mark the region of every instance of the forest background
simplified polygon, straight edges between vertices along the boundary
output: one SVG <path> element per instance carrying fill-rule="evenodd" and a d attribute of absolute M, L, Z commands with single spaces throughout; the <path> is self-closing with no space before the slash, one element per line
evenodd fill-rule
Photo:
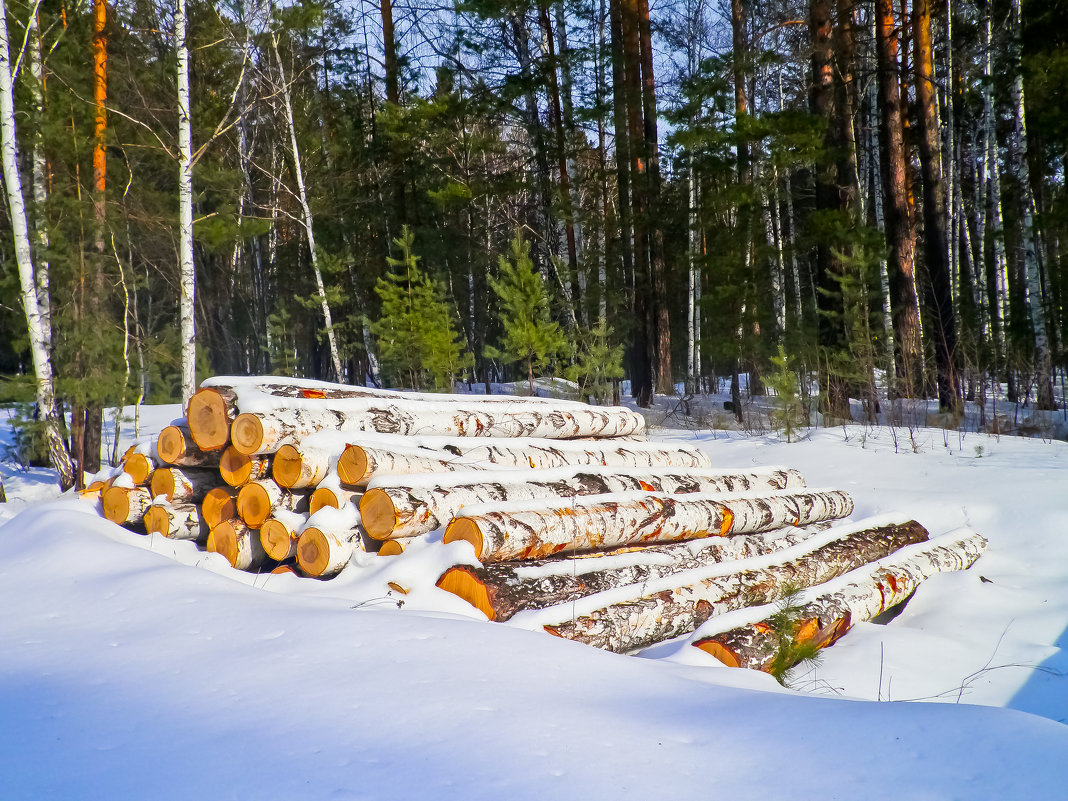
<path fill-rule="evenodd" d="M 792 372 L 804 397 L 813 376 L 820 391 L 809 401 L 831 421 L 848 418 L 850 396 L 873 414 L 882 397 L 936 397 L 948 417 L 1001 386 L 1013 400 L 1049 410 L 1065 380 L 1068 112 L 1059 104 L 1068 86 L 1068 7 L 1057 0 L 807 0 L 662 0 L 506 0 L 345 2 L 1 0 L 0 92 L 5 202 L 0 220 L 0 400 L 28 402 L 28 441 L 45 443 L 66 484 L 99 467 L 105 407 L 185 399 L 205 374 L 273 373 L 432 390 L 553 374 L 570 378 L 587 399 L 618 402 L 621 379 L 643 408 L 658 394 L 708 391 L 729 380 L 734 403 Z"/>

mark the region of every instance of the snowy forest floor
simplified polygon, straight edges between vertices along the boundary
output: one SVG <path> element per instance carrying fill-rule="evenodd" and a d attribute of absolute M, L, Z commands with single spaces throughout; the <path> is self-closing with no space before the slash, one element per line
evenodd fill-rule
<path fill-rule="evenodd" d="M 330 582 L 236 572 L 219 556 L 198 551 L 191 543 L 140 536 L 101 520 L 78 500 L 59 498 L 52 472 L 0 463 L 10 502 L 0 510 L 0 765 L 3 799 L 87 798 L 440 799 L 702 798 L 708 796 L 773 799 L 1060 799 L 1068 785 L 1068 450 L 1060 411 L 1040 417 L 1040 437 L 996 436 L 958 428 L 877 425 L 803 429 L 793 444 L 766 429 L 735 430 L 719 395 L 702 397 L 684 420 L 669 397 L 650 415 L 655 440 L 703 447 L 717 468 L 781 464 L 801 469 L 811 486 L 839 487 L 853 493 L 856 519 L 893 511 L 917 518 L 935 536 L 967 525 L 989 538 L 989 551 L 967 572 L 937 576 L 922 585 L 900 615 L 884 625 L 861 623 L 784 689 L 766 675 L 726 668 L 683 642 L 663 643 L 632 659 L 504 624 L 488 624 L 478 611 L 432 585 L 444 566 L 471 559 L 466 544 L 414 546 L 397 558 L 370 557 Z M 171 405 L 142 410 L 142 435 L 156 432 L 181 412 Z M 414 589 L 404 597 L 389 589 L 389 580 Z M 12 445 L 5 425 L 0 448 Z"/>

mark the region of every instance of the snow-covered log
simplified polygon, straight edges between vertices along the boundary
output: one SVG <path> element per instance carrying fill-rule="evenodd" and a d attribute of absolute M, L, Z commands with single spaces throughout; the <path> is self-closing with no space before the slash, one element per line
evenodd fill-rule
<path fill-rule="evenodd" d="M 225 487 L 217 487 L 208 491 L 203 500 L 200 507 L 203 521 L 211 530 L 221 523 L 237 516 L 236 501 L 238 491 L 226 485 Z"/>
<path fill-rule="evenodd" d="M 799 622 L 793 636 L 795 644 L 810 643 L 822 648 L 830 645 L 846 633 L 855 622 L 869 620 L 907 599 L 922 581 L 938 573 L 964 570 L 971 566 L 985 550 L 987 542 L 980 534 L 968 530 L 950 533 L 906 548 L 873 564 L 856 569 L 828 583 L 809 588 L 793 601 L 799 608 L 793 617 Z M 705 625 L 693 644 L 729 666 L 768 670 L 776 657 L 779 642 L 770 618 L 777 612 L 776 603 L 733 612 Z"/>
<path fill-rule="evenodd" d="M 849 516 L 854 506 L 848 493 L 836 490 L 787 490 L 745 495 L 705 494 L 672 495 L 638 492 L 548 501 L 524 501 L 463 508 L 447 526 L 444 543 L 467 539 L 474 547 L 476 557 L 485 562 L 543 558 L 559 553 L 675 541 L 767 531 L 787 525 L 802 525 Z"/>
<path fill-rule="evenodd" d="M 402 554 L 406 549 L 411 539 L 396 539 L 383 541 L 377 552 L 378 556 L 393 556 Z"/>
<path fill-rule="evenodd" d="M 219 451 L 228 444 L 230 436 L 230 426 L 238 413 L 235 392 L 226 386 L 200 388 L 190 399 L 186 410 L 187 424 L 191 437 L 199 449 L 206 452 Z"/>
<path fill-rule="evenodd" d="M 573 466 L 711 468 L 710 460 L 702 450 L 691 448 L 666 448 L 652 443 L 604 441 L 547 440 L 543 438 L 518 438 L 513 440 L 488 442 L 462 438 L 430 437 L 408 438 L 396 437 L 390 445 L 382 438 L 362 440 L 357 436 L 338 458 L 337 471 L 346 484 L 365 486 L 375 475 L 433 473 L 477 469 L 549 469 Z"/>
<path fill-rule="evenodd" d="M 270 456 L 249 456 L 241 453 L 231 446 L 227 446 L 222 452 L 218 460 L 218 472 L 222 479 L 231 486 L 240 487 L 250 482 L 270 477 L 272 464 Z"/>
<path fill-rule="evenodd" d="M 302 492 L 293 493 L 280 487 L 272 479 L 261 479 L 244 484 L 239 491 L 236 502 L 237 515 L 250 527 L 258 529 L 267 518 L 276 510 L 303 512 L 308 508 L 308 495 Z"/>
<path fill-rule="evenodd" d="M 496 562 L 479 566 L 457 565 L 446 570 L 437 581 L 437 586 L 462 598 L 485 613 L 491 620 L 506 621 L 520 611 L 540 609 L 570 602 L 614 587 L 640 583 L 680 572 L 774 553 L 806 541 L 833 525 L 824 522 L 802 527 L 789 526 L 763 533 L 711 538 L 661 545 L 624 547 L 612 551 L 572 555 L 520 562 Z M 893 524 L 893 518 L 872 518 L 857 524 L 837 524 L 841 536 L 855 530 Z M 383 549 L 392 543 L 404 541 L 386 540 Z"/>
<path fill-rule="evenodd" d="M 153 471 L 150 484 L 152 497 L 164 496 L 170 502 L 197 502 L 202 500 L 210 490 L 218 486 L 219 482 L 218 474 L 210 470 L 191 468 L 180 469 L 175 467 L 164 467 Z"/>
<path fill-rule="evenodd" d="M 296 553 L 297 563 L 308 576 L 327 578 L 337 574 L 346 566 L 355 552 L 364 550 L 359 513 L 353 505 L 347 504 L 339 508 L 325 508 L 310 516 L 299 537 Z"/>
<path fill-rule="evenodd" d="M 139 451 L 131 450 L 127 451 L 122 464 L 123 471 L 129 475 L 137 486 L 147 485 L 156 466 L 155 461 L 150 454 Z"/>
<path fill-rule="evenodd" d="M 178 467 L 196 467 L 207 468 L 219 465 L 220 455 L 218 451 L 202 451 L 194 442 L 187 426 L 176 424 L 165 427 L 160 433 L 156 445 L 158 458 L 162 463 Z"/>
<path fill-rule="evenodd" d="M 262 548 L 258 531 L 250 528 L 242 520 L 227 520 L 212 528 L 207 537 L 207 550 L 223 555 L 233 567 L 243 570 L 255 570 L 266 561 L 266 555 Z"/>
<path fill-rule="evenodd" d="M 264 521 L 260 529 L 260 536 L 261 544 L 268 557 L 277 561 L 283 561 L 296 556 L 296 549 L 300 531 L 307 522 L 308 515 L 282 510 L 275 510 L 271 517 Z"/>
<path fill-rule="evenodd" d="M 519 398 L 510 403 L 481 403 L 475 399 L 460 405 L 430 401 L 388 401 L 371 399 L 332 402 L 329 406 L 285 407 L 238 415 L 231 427 L 231 439 L 237 450 L 247 454 L 275 453 L 282 445 L 295 443 L 319 431 L 374 432 L 405 435 L 431 434 L 464 437 L 538 437 L 554 439 L 568 439 L 580 437 L 621 437 L 643 432 L 645 424 L 641 415 L 620 407 L 537 408 L 543 404 L 526 404 Z"/>
<path fill-rule="evenodd" d="M 157 533 L 170 539 L 197 540 L 206 538 L 209 529 L 202 521 L 197 505 L 187 503 L 171 504 L 156 501 L 144 512 L 144 523 L 148 533 Z"/>
<path fill-rule="evenodd" d="M 386 476 L 372 481 L 359 503 L 363 524 L 369 535 L 377 539 L 414 536 L 432 531 L 445 525 L 462 507 L 496 502 L 566 498 L 636 491 L 670 493 L 735 493 L 805 487 L 804 479 L 798 471 L 784 468 L 769 468 L 741 471 L 682 470 L 591 467 L 587 468 L 569 468 L 533 472 L 529 470 L 470 474 L 457 472 L 448 475 Z"/>
<path fill-rule="evenodd" d="M 861 531 L 842 536 L 833 528 L 792 548 L 739 563 L 726 563 L 620 587 L 608 588 L 603 593 L 532 614 L 543 628 L 551 634 L 620 653 L 633 651 L 692 631 L 712 617 L 749 606 L 767 603 L 783 595 L 785 588 L 803 588 L 822 583 L 884 557 L 908 545 L 927 541 L 927 531 L 914 521 L 899 525 Z"/>
<path fill-rule="evenodd" d="M 119 525 L 133 525 L 141 522 L 145 512 L 152 502 L 152 495 L 150 491 L 141 487 L 131 488 L 113 485 L 103 491 L 102 498 L 102 506 L 105 518 Z"/>
<path fill-rule="evenodd" d="M 306 441 L 295 445 L 283 445 L 274 455 L 272 477 L 281 486 L 294 489 L 301 488 L 314 487 L 330 474 L 336 472 L 338 459 L 345 446 L 339 444 L 332 445 L 316 445 Z"/>

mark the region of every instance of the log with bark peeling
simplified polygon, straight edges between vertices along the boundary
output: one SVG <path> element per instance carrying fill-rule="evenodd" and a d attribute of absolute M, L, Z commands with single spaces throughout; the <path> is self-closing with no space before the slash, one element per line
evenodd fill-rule
<path fill-rule="evenodd" d="M 266 555 L 262 548 L 258 531 L 250 528 L 242 521 L 234 519 L 223 522 L 212 528 L 208 535 L 206 549 L 211 552 L 219 553 L 225 557 L 233 567 L 242 570 L 256 570 L 266 561 Z"/>
<path fill-rule="evenodd" d="M 292 492 L 280 487 L 272 479 L 261 479 L 245 484 L 238 493 L 236 501 L 237 516 L 252 528 L 258 528 L 276 510 L 302 512 L 308 510 L 308 494 L 303 492 Z"/>
<path fill-rule="evenodd" d="M 272 462 L 271 457 L 265 456 L 248 456 L 239 452 L 231 446 L 227 446 L 222 452 L 218 460 L 218 471 L 221 478 L 230 486 L 240 487 L 252 481 L 269 478 L 271 474 Z"/>
<path fill-rule="evenodd" d="M 464 437 L 538 437 L 554 439 L 568 439 L 580 437 L 621 437 L 643 432 L 645 424 L 640 414 L 618 407 L 536 408 L 515 398 L 513 404 L 472 401 L 464 405 L 427 401 L 354 400 L 329 405 L 271 409 L 237 415 L 231 427 L 231 441 L 239 451 L 250 455 L 274 453 L 283 445 L 296 443 L 307 436 L 321 431 L 370 432 L 406 435 L 429 434 Z"/>
<path fill-rule="evenodd" d="M 201 501 L 209 491 L 218 485 L 218 474 L 207 469 L 164 467 L 153 471 L 150 485 L 152 497 L 164 496 L 168 501 L 182 503 L 192 503 Z"/>
<path fill-rule="evenodd" d="M 496 562 L 478 566 L 456 565 L 445 571 L 437 581 L 437 586 L 462 598 L 486 614 L 489 619 L 504 622 L 519 612 L 563 604 L 616 587 L 631 585 L 677 573 L 731 561 L 767 555 L 796 545 L 831 527 L 832 523 L 822 522 L 803 527 L 786 527 L 763 533 L 714 538 L 650 546 L 630 546 L 609 551 L 518 562 Z M 887 519 L 879 518 L 856 525 L 839 524 L 841 530 L 889 524 Z M 390 540 L 383 543 L 383 549 L 395 541 Z"/>
<path fill-rule="evenodd" d="M 338 459 L 337 470 L 343 482 L 363 487 L 377 475 L 435 473 L 479 469 L 550 469 L 570 466 L 710 468 L 710 461 L 704 452 L 693 448 L 665 448 L 655 444 L 633 442 L 548 440 L 532 438 L 489 442 L 456 438 L 418 438 L 419 445 L 414 448 L 399 436 L 395 445 L 388 446 L 376 438 L 369 443 L 354 442 L 348 445 Z"/>
<path fill-rule="evenodd" d="M 187 426 L 179 424 L 172 424 L 162 430 L 157 440 L 157 452 L 159 460 L 164 464 L 179 467 L 191 467 L 210 468 L 219 465 L 220 455 L 218 451 L 202 451 L 193 440 Z"/>
<path fill-rule="evenodd" d="M 819 647 L 831 645 L 847 632 L 854 623 L 870 620 L 907 599 L 920 583 L 938 573 L 966 570 L 981 556 L 988 544 L 984 537 L 972 531 L 950 533 L 904 549 L 874 564 L 861 567 L 826 584 L 810 588 L 794 601 L 799 607 L 795 616 L 798 624 L 793 636 L 794 644 L 809 643 Z M 772 666 L 778 651 L 778 637 L 770 618 L 777 610 L 774 604 L 730 613 L 705 625 L 693 645 L 709 653 L 728 666 L 767 670 Z M 789 663 L 778 667 L 789 668 Z"/>
<path fill-rule="evenodd" d="M 134 525 L 141 522 L 145 512 L 152 502 L 152 495 L 149 490 L 139 487 L 130 488 L 114 485 L 104 490 L 102 496 L 102 507 L 105 518 L 119 525 Z"/>
<path fill-rule="evenodd" d="M 199 509 L 195 504 L 174 504 L 154 501 L 144 514 L 144 523 L 148 533 L 157 533 L 170 539 L 193 540 L 205 540 L 209 529 L 202 521 Z"/>
<path fill-rule="evenodd" d="M 476 557 L 485 562 L 541 558 L 560 553 L 617 547 L 623 545 L 648 544 L 767 531 L 787 525 L 802 525 L 847 517 L 854 508 L 849 494 L 838 490 L 787 490 L 747 495 L 668 495 L 653 493 L 628 493 L 541 502 L 533 501 L 466 507 L 447 525 L 444 543 L 467 539 L 474 547 Z"/>
<path fill-rule="evenodd" d="M 798 471 L 784 468 L 769 468 L 746 471 L 714 471 L 591 467 L 587 468 L 564 468 L 533 473 L 529 471 L 470 475 L 462 473 L 428 477 L 387 476 L 372 482 L 359 502 L 364 527 L 370 536 L 379 539 L 416 536 L 442 527 L 465 506 L 511 501 L 553 499 L 636 491 L 670 493 L 737 493 L 805 487 L 804 479 Z"/>
<path fill-rule="evenodd" d="M 572 603 L 531 614 L 548 633 L 621 653 L 630 652 L 695 630 L 711 617 L 742 608 L 770 602 L 783 594 L 784 588 L 802 588 L 820 584 L 882 558 L 906 546 L 926 541 L 927 531 L 914 521 L 902 524 L 865 530 L 841 536 L 833 528 L 792 548 L 739 563 L 726 563 L 614 589 L 582 601 L 579 609 Z"/>

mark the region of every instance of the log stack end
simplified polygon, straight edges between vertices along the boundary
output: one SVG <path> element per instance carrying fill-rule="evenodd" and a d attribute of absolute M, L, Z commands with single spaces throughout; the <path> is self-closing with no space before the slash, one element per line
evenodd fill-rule
<path fill-rule="evenodd" d="M 280 447 L 275 455 L 272 470 L 272 476 L 278 485 L 285 488 L 292 488 L 299 482 L 303 471 L 303 456 L 298 448 L 289 443 Z"/>
<path fill-rule="evenodd" d="M 226 446 L 230 436 L 229 417 L 229 405 L 220 391 L 212 387 L 199 389 L 191 398 L 187 407 L 187 419 L 192 439 L 202 451 L 212 451 L 219 450 Z"/>
<path fill-rule="evenodd" d="M 476 557 L 481 559 L 485 546 L 484 538 L 476 522 L 470 518 L 456 517 L 447 526 L 442 542 L 446 544 L 453 542 L 464 541 L 470 542 L 474 548 Z"/>
<path fill-rule="evenodd" d="M 350 444 L 343 452 L 338 459 L 337 471 L 342 483 L 357 486 L 366 480 L 368 465 L 367 455 L 362 447 Z"/>
<path fill-rule="evenodd" d="M 359 508 L 362 523 L 369 536 L 377 540 L 388 540 L 396 527 L 398 518 L 395 506 L 388 493 L 380 489 L 373 488 L 366 491 L 360 499 Z"/>
<path fill-rule="evenodd" d="M 484 613 L 492 621 L 497 620 L 497 614 L 491 601 L 488 587 L 468 568 L 464 566 L 454 566 L 445 572 L 436 583 L 436 586 L 461 598 Z"/>

